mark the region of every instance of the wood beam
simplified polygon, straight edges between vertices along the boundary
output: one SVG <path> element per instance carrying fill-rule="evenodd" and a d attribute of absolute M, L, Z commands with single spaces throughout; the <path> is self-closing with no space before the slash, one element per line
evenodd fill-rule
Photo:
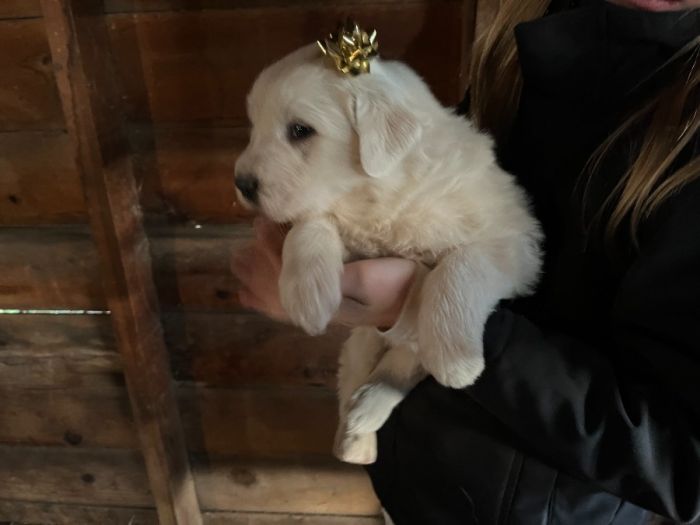
<path fill-rule="evenodd" d="M 180 418 L 177 408 L 159 316 L 159 308 L 152 275 L 149 244 L 143 228 L 139 199 L 128 144 L 124 130 L 119 81 L 116 74 L 100 0 L 41 0 L 42 7 L 65 119 L 83 186 L 93 236 L 100 258 L 103 282 L 118 345 L 123 359 L 125 375 L 135 422 L 160 523 L 166 525 L 200 525 L 202 520 L 185 446 Z"/>

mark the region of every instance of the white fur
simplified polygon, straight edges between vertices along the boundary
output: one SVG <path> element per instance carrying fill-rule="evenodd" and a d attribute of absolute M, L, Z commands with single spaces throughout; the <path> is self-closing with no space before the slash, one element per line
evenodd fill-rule
<path fill-rule="evenodd" d="M 312 336 L 322 333 L 338 308 L 342 298 L 340 286 L 340 280 L 343 269 L 343 245 L 336 228 L 326 220 L 318 219 L 307 219 L 294 225 L 288 233 L 283 249 L 282 260 L 282 269 L 279 282 L 281 303 L 289 315 L 291 320 L 303 328 Z"/>
<path fill-rule="evenodd" d="M 340 459 L 361 464 L 375 461 L 377 431 L 406 393 L 429 372 L 445 386 L 462 388 L 475 382 L 484 367 L 482 340 L 485 321 L 499 300 L 528 293 L 536 282 L 541 263 L 539 226 L 529 212 L 527 199 L 512 177 L 496 164 L 491 137 L 475 129 L 468 120 L 441 106 L 421 79 L 404 64 L 373 59 L 370 73 L 352 77 L 339 74 L 312 45 L 296 51 L 262 72 L 249 95 L 248 110 L 253 125 L 250 143 L 237 162 L 237 173 L 254 174 L 259 180 L 259 209 L 275 221 L 294 223 L 285 242 L 280 286 L 282 303 L 293 321 L 312 334 L 321 333 L 341 303 L 340 278 L 344 259 L 401 255 L 434 269 L 418 278 L 399 324 L 403 327 L 383 336 L 371 328 L 357 328 L 342 350 L 339 375 L 340 423 L 335 448 Z M 301 142 L 289 141 L 286 128 L 294 121 L 313 127 L 317 133 Z"/>

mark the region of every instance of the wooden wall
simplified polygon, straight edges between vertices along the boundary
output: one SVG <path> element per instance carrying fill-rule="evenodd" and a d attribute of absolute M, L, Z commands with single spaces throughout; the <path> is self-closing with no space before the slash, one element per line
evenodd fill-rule
<path fill-rule="evenodd" d="M 318 339 L 242 310 L 236 302 L 237 283 L 229 271 L 230 256 L 249 239 L 249 218 L 234 204 L 233 165 L 247 138 L 244 97 L 258 71 L 276 58 L 324 34 L 347 14 L 379 30 L 382 56 L 405 60 L 422 74 L 443 103 L 456 104 L 468 81 L 468 64 L 476 17 L 476 2 L 469 0 L 286 0 L 104 0 L 105 21 L 116 66 L 128 138 L 149 238 L 155 283 L 177 399 L 200 506 L 207 524 L 375 524 L 378 506 L 363 470 L 338 463 L 329 456 L 335 422 L 334 378 L 338 345 L 347 332 L 337 327 Z M 39 0 L 0 1 L 0 310 L 0 454 L 0 523 L 120 524 L 155 523 L 154 503 L 142 458 L 109 314 L 81 313 L 108 309 L 75 154 L 63 115 L 55 65 Z M 60 314 L 28 314 L 26 310 L 65 311 Z"/>
<path fill-rule="evenodd" d="M 459 0 L 390 1 L 346 0 L 341 2 L 207 1 L 105 1 L 111 42 L 123 84 L 123 94 L 137 170 L 143 185 L 142 201 L 148 213 L 178 221 L 234 222 L 243 214 L 233 205 L 232 166 L 247 137 L 244 97 L 261 68 L 288 52 L 325 34 L 337 19 L 349 14 L 379 30 L 383 56 L 405 59 L 424 76 L 440 99 L 449 104 L 457 103 L 465 83 L 467 52 L 461 40 L 473 21 L 473 9 Z M 0 180 L 0 225 L 86 222 L 86 215 L 79 180 L 72 163 L 43 24 L 30 0 L 13 9 L 4 5 L 0 22 L 0 78 L 6 79 L 0 89 L 0 132 L 13 132 L 0 143 L 3 176 Z"/>

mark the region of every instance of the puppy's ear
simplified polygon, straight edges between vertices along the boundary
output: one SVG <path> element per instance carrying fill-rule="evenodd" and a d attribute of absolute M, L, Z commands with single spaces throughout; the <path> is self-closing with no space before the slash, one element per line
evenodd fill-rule
<path fill-rule="evenodd" d="M 391 170 L 404 158 L 419 139 L 421 134 L 421 127 L 414 115 L 405 107 L 399 103 L 372 97 L 365 94 L 358 94 L 354 99 L 354 119 L 355 129 L 358 134 L 361 164 L 366 173 L 373 177 L 380 177 Z"/>

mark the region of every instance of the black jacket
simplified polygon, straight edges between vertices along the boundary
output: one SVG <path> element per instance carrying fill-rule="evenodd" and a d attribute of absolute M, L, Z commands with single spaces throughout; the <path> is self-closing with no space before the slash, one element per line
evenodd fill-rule
<path fill-rule="evenodd" d="M 669 199 L 641 227 L 636 251 L 624 228 L 612 246 L 603 243 L 603 228 L 585 229 L 590 212 L 601 208 L 635 153 L 633 141 L 617 148 L 587 185 L 580 176 L 591 153 L 628 113 L 663 85 L 668 68 L 661 68 L 675 52 L 700 34 L 700 12 L 656 13 L 634 11 L 596 0 L 521 25 L 515 30 L 525 85 L 513 133 L 499 153 L 502 163 L 529 191 L 547 237 L 543 278 L 534 297 L 501 306 L 490 318 L 485 333 L 487 369 L 474 386 L 464 391 L 450 391 L 428 379 L 403 402 L 380 434 L 380 459 L 369 471 L 381 500 L 398 524 L 505 523 L 639 523 L 643 518 L 632 503 L 680 521 L 700 519 L 700 180 L 690 183 Z M 697 154 L 697 146 L 684 154 L 684 162 Z M 585 209 L 581 189 L 588 187 Z M 538 458 L 528 468 L 526 458 Z"/>

